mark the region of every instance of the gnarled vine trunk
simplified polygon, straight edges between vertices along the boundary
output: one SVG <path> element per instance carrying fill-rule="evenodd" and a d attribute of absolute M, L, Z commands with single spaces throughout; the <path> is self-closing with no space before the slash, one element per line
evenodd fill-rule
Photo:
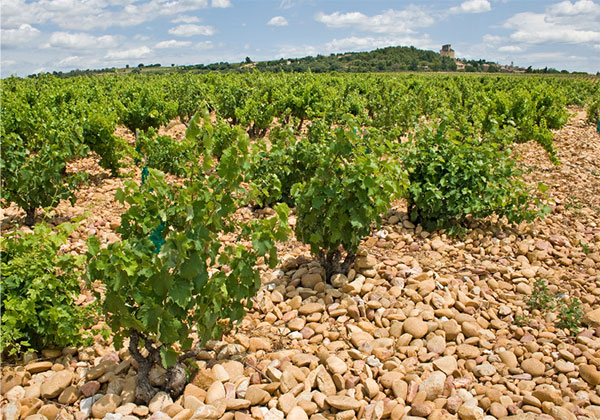
<path fill-rule="evenodd" d="M 136 361 L 138 365 L 138 379 L 136 391 L 136 400 L 140 400 L 147 404 L 159 390 L 152 386 L 149 375 L 151 369 L 154 363 L 158 361 L 159 357 L 157 359 L 158 350 L 154 348 L 145 339 L 145 346 L 149 353 L 145 358 L 141 353 L 139 347 L 139 341 L 142 335 L 137 331 L 132 329 L 130 332 L 129 350 L 131 355 Z"/>
<path fill-rule="evenodd" d="M 25 220 L 24 222 L 26 226 L 31 227 L 35 224 L 35 220 L 36 208 L 31 208 L 26 210 L 26 215 Z"/>
<path fill-rule="evenodd" d="M 139 332 L 132 329 L 130 333 L 129 351 L 132 356 L 138 363 L 138 381 L 136 391 L 136 399 L 142 401 L 147 404 L 154 396 L 158 392 L 162 390 L 170 394 L 174 400 L 182 394 L 187 382 L 187 376 L 184 368 L 180 361 L 167 369 L 165 385 L 160 389 L 155 387 L 151 384 L 149 373 L 153 366 L 161 363 L 160 353 L 160 349 L 153 346 L 151 342 Z M 144 346 L 148 352 L 148 355 L 144 357 L 140 352 L 139 343 L 140 339 L 144 339 Z"/>
<path fill-rule="evenodd" d="M 352 252 L 348 252 L 346 256 L 342 262 L 342 254 L 339 250 L 331 251 L 327 252 L 322 250 L 319 256 L 319 260 L 321 264 L 325 269 L 326 273 L 326 280 L 328 281 L 335 273 L 347 274 L 355 260 L 356 254 Z"/>

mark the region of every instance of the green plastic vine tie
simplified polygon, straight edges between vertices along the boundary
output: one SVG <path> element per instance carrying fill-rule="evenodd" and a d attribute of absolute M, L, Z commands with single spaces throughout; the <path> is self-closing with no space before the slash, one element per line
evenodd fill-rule
<path fill-rule="evenodd" d="M 136 129 L 135 132 L 135 145 L 136 143 L 135 149 L 137 153 L 138 151 L 138 158 L 137 156 L 134 160 L 134 163 L 136 166 L 141 163 L 141 159 L 139 157 L 141 154 L 141 148 L 139 142 L 138 144 L 139 134 L 139 129 Z"/>
<path fill-rule="evenodd" d="M 158 254 L 162 246 L 166 242 L 162 234 L 165 227 L 164 223 L 165 222 L 161 221 L 158 227 L 150 234 L 149 238 L 155 246 L 155 253 Z M 141 182 L 143 186 L 149 174 L 148 166 L 144 166 L 143 170 L 142 168 Z M 149 190 L 152 191 L 152 189 Z"/>
<path fill-rule="evenodd" d="M 141 177 L 141 184 L 144 185 L 147 178 L 149 174 L 149 171 L 147 166 L 144 166 L 142 170 Z"/>
<path fill-rule="evenodd" d="M 134 163 L 136 166 L 140 164 L 141 163 L 141 159 L 139 157 L 137 157 L 134 159 Z M 139 145 L 136 145 L 135 150 L 137 153 L 138 151 L 138 156 L 141 154 L 141 149 Z"/>
<path fill-rule="evenodd" d="M 164 223 L 161 221 L 159 225 L 156 230 L 155 230 L 150 234 L 149 238 L 153 243 L 155 246 L 155 251 L 153 251 L 157 254 L 159 253 L 161 248 L 164 244 L 165 240 L 162 234 L 165 227 Z"/>

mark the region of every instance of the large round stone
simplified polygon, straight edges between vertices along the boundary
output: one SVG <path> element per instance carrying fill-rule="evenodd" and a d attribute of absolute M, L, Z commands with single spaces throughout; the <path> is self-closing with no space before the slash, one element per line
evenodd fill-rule
<path fill-rule="evenodd" d="M 418 339 L 423 337 L 427 334 L 428 330 L 428 324 L 420 318 L 416 317 L 409 317 L 404 321 L 403 328 L 404 332 L 410 334 L 414 338 Z"/>

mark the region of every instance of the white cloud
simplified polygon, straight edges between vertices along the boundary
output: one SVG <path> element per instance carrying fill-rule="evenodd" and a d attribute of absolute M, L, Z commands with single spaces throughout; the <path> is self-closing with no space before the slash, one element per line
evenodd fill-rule
<path fill-rule="evenodd" d="M 483 36 L 483 41 L 487 44 L 494 45 L 504 41 L 505 39 L 504 37 L 496 35 L 487 34 Z"/>
<path fill-rule="evenodd" d="M 466 0 L 458 6 L 450 8 L 450 13 L 480 13 L 487 12 L 491 10 L 491 5 L 489 0 Z"/>
<path fill-rule="evenodd" d="M 325 51 L 320 50 L 317 46 L 309 45 L 284 45 L 278 50 L 277 56 L 283 58 L 294 58 L 308 56 L 314 56 Z"/>
<path fill-rule="evenodd" d="M 142 47 L 133 48 L 125 50 L 120 50 L 112 51 L 106 54 L 105 58 L 115 60 L 120 60 L 141 58 L 146 56 L 152 53 L 152 50 L 146 46 L 140 46 Z"/>
<path fill-rule="evenodd" d="M 486 9 L 485 1 L 460 0 L 428 2 L 394 2 L 398 5 L 387 11 L 376 5 L 357 9 L 325 8 L 322 2 L 290 0 L 277 0 L 259 29 L 264 32 L 269 16 L 282 15 L 292 20 L 285 8 L 302 9 L 326 28 L 336 29 L 335 34 L 327 37 L 327 31 L 315 35 L 315 40 L 305 41 L 298 37 L 289 39 L 287 46 L 276 38 L 268 41 L 260 54 L 243 50 L 249 39 L 219 39 L 227 27 L 202 15 L 208 8 L 232 4 L 234 8 L 223 10 L 229 13 L 241 13 L 235 1 L 211 0 L 1 0 L 2 74 L 17 73 L 22 76 L 35 71 L 47 71 L 77 68 L 99 68 L 142 62 L 161 62 L 189 64 L 242 60 L 248 54 L 254 59 L 271 59 L 279 52 L 283 58 L 351 51 L 362 51 L 393 45 L 412 45 L 437 51 L 442 41 L 451 42 L 458 55 L 476 59 L 483 58 L 504 63 L 514 60 L 518 65 L 541 67 L 549 66 L 595 72 L 600 68 L 600 0 L 557 0 L 533 2 L 516 2 L 512 0 L 487 0 L 493 10 L 508 2 L 512 13 L 505 18 L 494 13 L 486 13 L 486 26 L 489 32 L 472 33 L 464 40 L 436 39 L 434 43 L 424 32 L 441 19 L 450 24 L 452 6 L 461 11 L 461 25 L 475 25 L 480 15 L 466 13 Z M 121 35 L 121 27 L 126 27 L 128 36 Z M 251 24 L 246 15 L 241 21 Z"/>
<path fill-rule="evenodd" d="M 580 0 L 573 3 L 568 0 L 552 5 L 549 9 L 549 13 L 556 16 L 575 16 L 585 14 L 592 14 L 597 16 L 600 15 L 600 5 L 591 0 Z"/>
<path fill-rule="evenodd" d="M 345 13 L 335 12 L 331 14 L 317 13 L 315 20 L 320 22 L 331 28 L 349 28 L 356 29 L 367 32 L 382 33 L 410 33 L 414 32 L 413 28 L 431 26 L 434 22 L 433 17 L 418 6 L 411 5 L 404 10 L 396 10 L 390 9 L 378 15 L 368 16 L 360 12 L 351 12 Z"/>
<path fill-rule="evenodd" d="M 173 23 L 195 23 L 200 22 L 200 19 L 198 17 L 194 16 L 187 16 L 183 15 L 185 16 L 180 16 L 170 21 Z"/>
<path fill-rule="evenodd" d="M 333 39 L 325 44 L 325 49 L 329 52 L 342 52 L 365 51 L 392 46 L 414 46 L 420 48 L 432 48 L 433 46 L 431 42 L 427 37 L 423 38 L 419 38 L 405 37 L 401 38 L 384 36 L 386 37 L 350 37 L 339 39 Z"/>
<path fill-rule="evenodd" d="M 21 24 L 18 28 L 12 29 L 1 29 L 0 34 L 2 47 L 9 48 L 18 46 L 29 42 L 38 37 L 40 31 L 32 26 L 28 24 Z"/>
<path fill-rule="evenodd" d="M 183 37 L 189 37 L 198 35 L 209 36 L 213 35 L 216 32 L 212 26 L 205 25 L 185 24 L 169 29 L 168 33 L 172 35 Z"/>
<path fill-rule="evenodd" d="M 269 20 L 267 24 L 273 26 L 279 26 L 277 27 L 287 26 L 288 24 L 288 22 L 286 18 L 282 16 L 275 16 Z"/>
<path fill-rule="evenodd" d="M 528 12 L 518 13 L 506 21 L 504 27 L 515 30 L 509 37 L 513 41 L 530 44 L 558 43 L 577 44 L 600 42 L 600 19 L 594 18 L 594 22 L 590 23 L 590 15 L 585 14 L 563 17 L 552 13 L 551 8 L 549 12 L 543 13 L 536 13 Z"/>
<path fill-rule="evenodd" d="M 87 31 L 98 29 L 104 29 L 115 26 L 128 27 L 134 26 L 167 16 L 174 16 L 184 13 L 208 7 L 208 0 L 150 0 L 146 1 L 132 0 L 40 0 L 36 1 L 18 0 L 2 0 L 2 27 L 7 28 L 15 28 L 24 23 L 35 24 L 52 23 L 64 29 Z"/>
<path fill-rule="evenodd" d="M 155 48 L 159 49 L 176 48 L 189 47 L 193 43 L 190 41 L 166 40 L 168 41 L 162 41 L 157 43 L 154 47 Z"/>
<path fill-rule="evenodd" d="M 202 42 L 196 43 L 194 47 L 197 50 L 206 50 L 211 49 L 215 46 L 214 45 L 212 41 L 204 41 Z"/>
<path fill-rule="evenodd" d="M 83 33 L 53 32 L 44 47 L 48 48 L 61 48 L 71 50 L 79 50 L 103 48 L 110 48 L 116 46 L 118 42 L 116 36 L 106 35 L 98 37 Z"/>
<path fill-rule="evenodd" d="M 211 5 L 214 8 L 228 8 L 232 6 L 230 0 L 212 0 Z"/>
<path fill-rule="evenodd" d="M 546 64 L 549 60 L 556 61 L 563 61 L 568 58 L 564 52 L 556 51 L 551 52 L 544 52 L 532 53 L 527 55 L 527 59 L 535 63 L 542 63 L 546 62 Z"/>
<path fill-rule="evenodd" d="M 81 57 L 77 56 L 69 56 L 59 61 L 58 64 L 60 67 L 64 67 L 73 65 L 77 65 L 81 60 Z"/>
<path fill-rule="evenodd" d="M 18 63 L 14 60 L 1 60 L 0 63 L 0 68 L 3 67 L 8 67 L 16 64 Z"/>
<path fill-rule="evenodd" d="M 280 9 L 289 9 L 293 7 L 294 5 L 294 1 L 292 0 L 282 0 L 279 6 Z"/>
<path fill-rule="evenodd" d="M 515 45 L 505 45 L 507 46 L 502 46 L 498 48 L 499 53 L 500 52 L 513 53 L 522 52 L 524 49 L 522 47 Z"/>
<path fill-rule="evenodd" d="M 376 37 L 358 37 L 354 36 L 332 40 L 320 45 L 307 45 L 285 46 L 280 49 L 278 55 L 280 57 L 291 58 L 302 57 L 310 55 L 338 53 L 367 51 L 392 46 L 414 46 L 418 48 L 432 49 L 439 47 L 426 35 L 422 37 L 401 36 L 403 37 L 386 36 Z"/>

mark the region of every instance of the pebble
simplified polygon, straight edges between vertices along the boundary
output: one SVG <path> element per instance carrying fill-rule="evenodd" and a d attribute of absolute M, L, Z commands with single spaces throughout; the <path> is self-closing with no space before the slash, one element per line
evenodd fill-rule
<path fill-rule="evenodd" d="M 65 405 L 71 405 L 75 403 L 81 394 L 79 390 L 76 386 L 72 385 L 64 389 L 61 393 L 58 398 L 58 403 Z"/>
<path fill-rule="evenodd" d="M 446 376 L 443 372 L 437 371 L 431 373 L 429 377 L 423 381 L 419 387 L 419 390 L 424 391 L 426 396 L 426 400 L 432 401 L 442 395 L 444 391 L 444 387 Z"/>
<path fill-rule="evenodd" d="M 19 420 L 21 412 L 21 405 L 19 402 L 13 401 L 3 407 L 1 411 L 1 414 L 5 420 Z"/>
<path fill-rule="evenodd" d="M 593 310 L 586 313 L 585 314 L 583 318 L 583 322 L 587 325 L 591 327 L 596 328 L 600 327 L 600 308 Z"/>
<path fill-rule="evenodd" d="M 422 338 L 427 334 L 428 330 L 428 326 L 426 322 L 419 318 L 415 317 L 409 317 L 404 321 L 403 328 L 403 332 L 410 334 L 414 338 Z"/>
<path fill-rule="evenodd" d="M 270 340 L 264 337 L 251 337 L 249 341 L 249 345 L 248 348 L 250 352 L 256 352 L 260 350 L 263 350 L 269 352 L 272 350 L 272 344 Z"/>
<path fill-rule="evenodd" d="M 433 407 L 425 402 L 414 402 L 411 406 L 410 414 L 413 416 L 422 417 L 427 417 L 432 413 L 433 409 Z"/>
<path fill-rule="evenodd" d="M 496 368 L 492 365 L 489 363 L 484 363 L 480 365 L 478 365 L 473 369 L 473 373 L 478 377 L 489 376 L 493 376 L 496 372 Z"/>
<path fill-rule="evenodd" d="M 561 373 L 568 373 L 572 372 L 576 370 L 576 367 L 574 363 L 565 361 L 561 359 L 560 359 L 555 362 L 554 367 Z"/>
<path fill-rule="evenodd" d="M 26 365 L 25 368 L 29 373 L 34 374 L 42 372 L 44 372 L 51 369 L 53 365 L 53 363 L 49 361 L 42 361 L 38 362 L 33 362 Z"/>
<path fill-rule="evenodd" d="M 446 349 L 446 341 L 443 337 L 439 335 L 435 335 L 435 336 L 428 340 L 427 341 L 427 350 L 433 353 L 435 353 L 439 355 L 443 354 Z"/>
<path fill-rule="evenodd" d="M 97 381 L 90 381 L 78 387 L 80 391 L 85 397 L 89 397 L 95 394 L 99 391 L 101 384 Z"/>
<path fill-rule="evenodd" d="M 206 404 L 210 405 L 226 397 L 226 393 L 225 388 L 221 382 L 216 381 L 208 388 L 205 399 Z"/>
<path fill-rule="evenodd" d="M 579 374 L 586 382 L 592 386 L 600 385 L 600 373 L 595 366 L 591 365 L 580 365 L 579 368 Z"/>
<path fill-rule="evenodd" d="M 35 414 L 27 416 L 24 420 L 48 420 L 46 417 L 40 414 Z"/>
<path fill-rule="evenodd" d="M 335 356 L 329 356 L 331 357 L 327 358 L 326 363 L 327 367 L 332 374 L 336 374 L 343 375 L 347 370 L 348 369 L 346 363 L 339 358 Z"/>
<path fill-rule="evenodd" d="M 577 420 L 577 417 L 572 413 L 570 411 L 563 407 L 557 406 L 552 406 L 549 413 L 555 420 Z"/>
<path fill-rule="evenodd" d="M 50 376 L 41 386 L 40 392 L 42 397 L 51 399 L 56 397 L 64 390 L 70 385 L 73 379 L 73 373 L 68 370 L 64 370 L 55 373 Z"/>
<path fill-rule="evenodd" d="M 483 420 L 484 416 L 484 412 L 480 407 L 464 404 L 458 409 L 458 415 L 461 420 Z"/>
<path fill-rule="evenodd" d="M 293 420 L 384 420 L 448 420 L 456 417 L 462 420 L 583 420 L 600 418 L 599 384 L 600 318 L 600 231 L 596 214 L 587 204 L 596 202 L 597 179 L 582 170 L 575 175 L 586 177 L 589 192 L 570 187 L 572 167 L 597 169 L 593 159 L 600 143 L 585 127 L 568 124 L 577 133 L 578 143 L 567 143 L 558 129 L 556 143 L 565 164 L 555 168 L 525 156 L 525 161 L 542 180 L 553 184 L 549 192 L 556 205 L 544 221 L 511 226 L 502 223 L 471 227 L 460 237 L 452 237 L 442 230 L 430 232 L 408 221 L 403 205 L 390 211 L 378 231 L 363 242 L 351 271 L 324 281 L 322 268 L 304 246 L 293 244 L 277 271 L 260 270 L 264 285 L 239 327 L 221 339 L 209 342 L 197 360 L 198 375 L 175 403 L 166 393 L 158 394 L 149 406 L 135 404 L 135 364 L 125 349 L 115 351 L 108 340 L 90 347 L 40 352 L 52 361 L 37 361 L 39 354 L 29 353 L 20 367 L 2 368 L 3 418 L 10 420 L 18 413 L 30 418 L 71 412 L 75 420 L 108 411 L 97 419 L 120 420 L 152 419 Z M 532 311 L 525 302 L 538 278 L 547 282 L 550 295 L 578 297 L 582 303 L 584 329 L 571 338 L 559 327 L 557 310 Z M 87 226 L 106 238 L 104 227 L 119 226 L 112 214 Z M 590 193 L 577 212 L 565 208 L 570 196 Z M 165 369 L 152 369 L 152 382 L 164 385 Z M 58 410 L 57 403 L 77 407 L 81 410 Z M 575 151 L 580 143 L 591 149 L 574 154 L 567 144 Z M 123 181 L 106 179 L 111 182 L 111 194 Z M 81 243 L 86 230 L 76 232 Z M 589 244 L 586 253 L 579 244 Z"/>
<path fill-rule="evenodd" d="M 25 390 L 26 389 L 21 386 L 15 386 L 7 392 L 5 394 L 6 399 L 10 401 L 17 401 L 23 399 L 25 396 Z"/>
<path fill-rule="evenodd" d="M 457 348 L 457 352 L 458 356 L 462 359 L 474 359 L 478 357 L 481 353 L 480 349 L 472 345 L 468 344 L 460 344 Z"/>
<path fill-rule="evenodd" d="M 452 356 L 444 356 L 444 357 L 437 359 L 433 361 L 433 365 L 438 369 L 447 375 L 451 375 L 455 371 L 457 370 L 458 366 L 457 360 Z"/>
<path fill-rule="evenodd" d="M 514 353 L 510 351 L 503 351 L 499 353 L 499 356 L 502 362 L 509 368 L 515 368 L 519 365 L 518 360 Z"/>
<path fill-rule="evenodd" d="M 171 397 L 166 393 L 161 391 L 161 392 L 156 393 L 149 403 L 148 406 L 149 412 L 153 414 L 161 410 L 165 407 L 173 403 Z M 207 396 L 208 398 L 208 393 Z"/>
<path fill-rule="evenodd" d="M 359 409 L 361 405 L 358 401 L 348 396 L 332 395 L 333 396 L 328 396 L 325 400 L 329 405 L 339 410 L 355 410 L 355 411 Z"/>
<path fill-rule="evenodd" d="M 298 406 L 297 406 L 292 409 L 291 409 L 286 418 L 288 420 L 308 420 L 308 416 L 304 409 Z"/>
<path fill-rule="evenodd" d="M 93 403 L 91 407 L 91 414 L 96 418 L 103 418 L 106 414 L 110 413 L 114 413 L 119 406 L 122 400 L 119 396 L 112 394 L 108 394 L 103 396 Z M 80 409 L 84 412 L 83 408 Z"/>
<path fill-rule="evenodd" d="M 522 369 L 527 373 L 528 373 L 534 377 L 540 376 L 545 373 L 545 367 L 544 363 L 543 363 L 538 360 L 534 358 L 529 358 L 524 360 L 521 364 Z"/>
<path fill-rule="evenodd" d="M 258 386 L 256 385 L 251 385 L 246 392 L 245 399 L 249 400 L 251 405 L 262 405 L 267 403 L 271 399 L 271 395 Z"/>

